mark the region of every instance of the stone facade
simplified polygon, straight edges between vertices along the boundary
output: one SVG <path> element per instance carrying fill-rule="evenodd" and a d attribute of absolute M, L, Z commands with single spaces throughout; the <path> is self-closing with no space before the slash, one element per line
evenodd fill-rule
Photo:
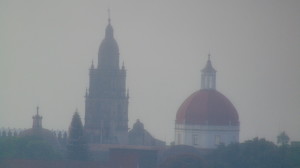
<path fill-rule="evenodd" d="M 203 149 L 211 149 L 215 148 L 219 145 L 221 144 L 228 145 L 231 143 L 239 142 L 239 126 L 221 126 L 199 125 L 192 125 L 176 124 L 175 127 L 176 132 L 175 133 L 176 137 L 175 138 L 176 145 L 187 145 Z"/>

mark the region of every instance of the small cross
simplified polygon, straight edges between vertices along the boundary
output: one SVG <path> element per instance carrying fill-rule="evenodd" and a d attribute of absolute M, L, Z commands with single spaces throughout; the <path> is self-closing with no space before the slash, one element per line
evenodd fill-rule
<path fill-rule="evenodd" d="M 39 113 L 39 106 L 37 106 L 37 116 Z"/>

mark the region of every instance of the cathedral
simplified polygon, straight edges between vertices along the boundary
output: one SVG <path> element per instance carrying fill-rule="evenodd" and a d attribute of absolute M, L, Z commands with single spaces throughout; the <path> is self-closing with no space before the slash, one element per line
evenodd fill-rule
<path fill-rule="evenodd" d="M 114 31 L 109 17 L 105 31 L 105 35 L 99 47 L 97 65 L 92 64 L 89 70 L 89 88 L 86 90 L 85 101 L 84 132 L 85 138 L 90 147 L 109 145 L 129 145 L 152 146 L 165 146 L 165 142 L 155 139 L 144 127 L 143 123 L 138 119 L 130 131 L 128 125 L 128 111 L 129 95 L 126 86 L 126 71 L 124 63 L 120 66 L 119 55 L 119 47 L 114 35 Z M 175 125 L 175 132 L 174 145 L 186 145 L 195 147 L 201 149 L 213 149 L 222 144 L 227 145 L 231 143 L 239 142 L 239 131 L 240 127 L 238 112 L 228 98 L 216 90 L 216 71 L 212 65 L 209 54 L 207 62 L 204 68 L 201 72 L 201 88 L 189 96 L 182 104 L 179 108 L 176 114 Z M 0 136 L 13 135 L 15 136 L 22 135 L 22 129 L 7 129 L 1 128 Z M 41 117 L 38 113 L 34 116 L 33 129 L 41 126 Z M 66 140 L 67 135 L 66 131 L 53 131 L 53 134 L 61 139 L 62 134 Z"/>
<path fill-rule="evenodd" d="M 129 130 L 128 123 L 128 111 L 129 95 L 126 86 L 126 71 L 124 63 L 120 66 L 119 57 L 119 47 L 117 42 L 114 37 L 114 33 L 109 16 L 104 38 L 101 43 L 99 48 L 97 65 L 92 64 L 89 70 L 89 86 L 86 92 L 85 98 L 84 135 L 92 155 L 92 160 L 100 160 L 106 157 L 105 164 L 109 163 L 111 167 L 116 168 L 123 167 L 127 168 L 132 167 L 155 167 L 158 165 L 164 167 L 172 162 L 171 158 L 177 158 L 193 156 L 200 160 L 210 151 L 216 148 L 221 144 L 226 145 L 239 142 L 239 134 L 240 126 L 238 112 L 228 98 L 216 90 L 216 71 L 212 65 L 209 54 L 207 62 L 204 68 L 201 72 L 201 85 L 200 89 L 189 96 L 180 106 L 175 116 L 175 132 L 174 145 L 166 146 L 165 142 L 159 140 L 155 138 L 144 128 L 144 124 L 138 119 L 131 130 Z M 51 142 L 53 146 L 59 149 L 64 149 L 67 143 L 68 136 L 65 131 L 52 132 L 42 127 L 42 117 L 39 113 L 38 107 L 37 112 L 33 119 L 33 123 L 32 128 L 24 131 L 10 130 L 1 130 L 0 136 L 6 136 L 6 132 L 11 136 L 21 136 L 36 135 L 44 137 L 47 141 Z"/>
<path fill-rule="evenodd" d="M 139 142 L 148 134 L 146 130 L 138 128 L 144 128 L 142 123 L 138 120 L 133 129 L 128 133 L 128 101 L 129 97 L 126 91 L 126 70 L 124 64 L 120 67 L 119 58 L 119 48 L 114 36 L 110 18 L 109 18 L 105 33 L 105 36 L 99 48 L 98 57 L 98 65 L 96 66 L 92 63 L 90 70 L 90 84 L 88 92 L 86 93 L 85 120 L 84 130 L 89 143 L 92 144 L 129 144 L 136 145 L 145 144 L 144 142 L 157 142 L 147 144 L 157 145 L 162 143 L 157 140 L 148 140 L 155 139 L 150 136 L 143 142 Z M 175 145 L 187 145 L 202 149 L 212 149 L 221 144 L 227 145 L 239 141 L 239 119 L 237 111 L 229 99 L 216 90 L 216 71 L 213 67 L 209 55 L 206 65 L 202 71 L 201 78 L 201 88 L 186 99 L 177 111 L 175 123 Z M 142 134 L 134 133 L 138 130 L 142 130 Z M 138 139 L 137 135 L 143 138 Z"/>

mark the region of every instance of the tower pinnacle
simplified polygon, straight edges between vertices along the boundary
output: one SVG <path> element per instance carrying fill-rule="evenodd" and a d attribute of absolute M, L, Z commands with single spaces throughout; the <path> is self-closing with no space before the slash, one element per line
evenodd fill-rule
<path fill-rule="evenodd" d="M 91 69 L 94 69 L 94 61 L 92 59 Z"/>
<path fill-rule="evenodd" d="M 39 106 L 37 106 L 37 115 L 39 115 Z"/>
<path fill-rule="evenodd" d="M 107 69 L 118 69 L 119 67 L 119 48 L 117 43 L 114 37 L 114 33 L 112 25 L 111 26 L 110 10 L 108 10 L 108 25 L 106 26 L 105 35 L 104 39 L 103 39 L 99 48 L 98 57 L 98 68 Z"/>
<path fill-rule="evenodd" d="M 33 120 L 33 124 L 32 128 L 42 128 L 42 116 L 39 115 L 39 106 L 37 106 L 37 111 L 36 116 L 35 114 L 32 118 Z"/>
<path fill-rule="evenodd" d="M 208 57 L 208 59 L 206 65 L 204 69 L 202 69 L 201 82 L 201 89 L 216 89 L 216 71 L 213 67 L 211 62 L 210 57 L 211 56 L 209 52 Z"/>
<path fill-rule="evenodd" d="M 109 7 L 108 9 L 108 21 L 109 25 L 111 22 L 110 9 Z"/>

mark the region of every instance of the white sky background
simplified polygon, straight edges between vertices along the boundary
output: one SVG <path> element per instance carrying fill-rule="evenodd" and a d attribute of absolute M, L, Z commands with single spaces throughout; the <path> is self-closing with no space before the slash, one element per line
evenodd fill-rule
<path fill-rule="evenodd" d="M 200 71 L 205 64 L 210 50 L 213 65 L 217 71 L 217 89 L 232 101 L 239 113 L 241 125 L 240 137 L 241 141 L 257 137 L 264 137 L 275 142 L 280 131 L 286 131 L 292 140 L 300 140 L 300 0 L 251 0 L 247 1 L 235 0 L 188 0 L 153 0 L 149 1 L 133 0 L 111 0 L 111 2 L 98 0 L 0 0 L 0 127 L 21 128 L 28 128 L 32 126 L 32 117 L 35 113 L 36 106 L 40 105 L 40 112 L 43 117 L 43 127 L 50 129 L 67 129 L 76 107 L 84 119 L 84 100 L 85 90 L 88 86 L 88 70 L 92 61 L 97 62 L 97 52 L 107 24 L 107 9 L 110 5 L 112 23 L 120 49 L 120 60 L 125 62 L 127 73 L 127 85 L 130 91 L 129 118 L 129 127 L 139 118 L 144 124 L 146 129 L 157 138 L 169 142 L 173 141 L 175 116 L 178 108 L 189 95 L 200 88 Z"/>

